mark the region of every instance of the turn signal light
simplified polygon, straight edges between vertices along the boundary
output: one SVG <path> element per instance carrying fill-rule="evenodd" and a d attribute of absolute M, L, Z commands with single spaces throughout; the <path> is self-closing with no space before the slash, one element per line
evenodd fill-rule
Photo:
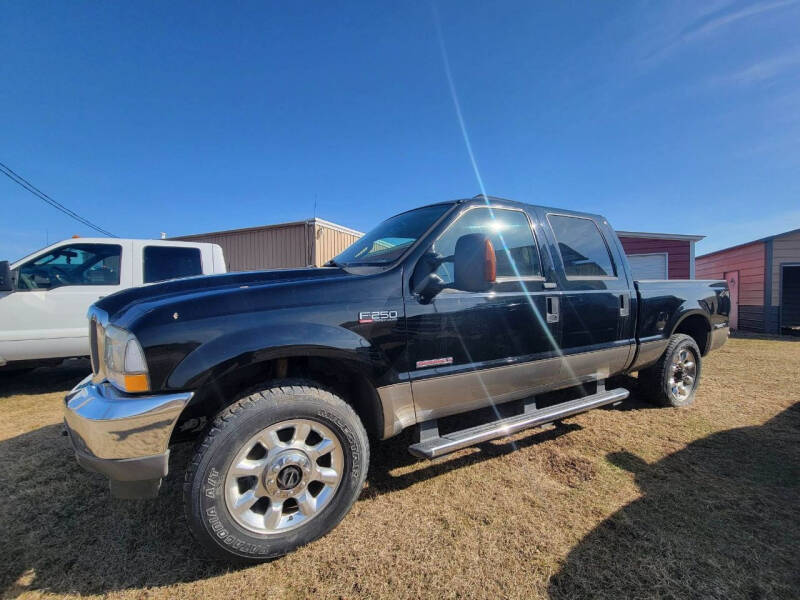
<path fill-rule="evenodd" d="M 124 375 L 124 386 L 126 392 L 133 393 L 144 392 L 149 391 L 148 375 L 143 373 L 142 374 Z"/>

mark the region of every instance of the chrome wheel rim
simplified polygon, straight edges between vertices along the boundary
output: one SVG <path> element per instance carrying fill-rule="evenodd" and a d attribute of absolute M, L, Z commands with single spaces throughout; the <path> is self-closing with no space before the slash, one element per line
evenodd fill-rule
<path fill-rule="evenodd" d="M 332 499 L 341 482 L 344 468 L 344 457 L 341 443 L 331 429 L 319 422 L 303 419 L 292 419 L 271 425 L 250 438 L 235 456 L 227 472 L 224 485 L 226 506 L 234 521 L 250 531 L 264 535 L 283 533 L 301 526 L 321 513 Z"/>
<path fill-rule="evenodd" d="M 691 394 L 695 386 L 697 369 L 696 358 L 693 351 L 688 348 L 682 348 L 673 355 L 669 370 L 669 378 L 668 383 L 670 391 L 673 397 L 680 401 L 685 401 Z"/>

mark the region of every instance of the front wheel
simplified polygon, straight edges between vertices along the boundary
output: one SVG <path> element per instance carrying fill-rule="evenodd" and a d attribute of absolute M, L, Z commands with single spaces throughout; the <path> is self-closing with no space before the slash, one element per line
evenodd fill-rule
<path fill-rule="evenodd" d="M 255 561 L 283 555 L 328 533 L 349 511 L 362 489 L 369 463 L 369 449 L 366 432 L 352 408 L 334 394 L 306 382 L 291 382 L 270 387 L 241 399 L 221 413 L 198 448 L 186 474 L 184 498 L 187 521 L 196 539 L 213 554 L 222 557 Z"/>
<path fill-rule="evenodd" d="M 701 372 L 701 357 L 699 348 L 693 338 L 684 334 L 676 334 L 671 337 L 666 349 L 656 364 L 639 372 L 639 379 L 640 388 L 653 403 L 663 406 L 680 407 L 687 406 L 693 403 Z"/>

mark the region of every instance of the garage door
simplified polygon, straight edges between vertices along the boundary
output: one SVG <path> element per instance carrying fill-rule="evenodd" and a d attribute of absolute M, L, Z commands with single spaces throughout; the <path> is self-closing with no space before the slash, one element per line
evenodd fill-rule
<path fill-rule="evenodd" d="M 657 254 L 628 255 L 628 260 L 631 267 L 634 279 L 640 280 L 647 279 L 668 279 L 667 262 L 667 253 L 659 253 Z"/>
<path fill-rule="evenodd" d="M 800 265 L 782 265 L 781 296 L 781 327 L 790 329 L 792 333 L 800 333 Z"/>

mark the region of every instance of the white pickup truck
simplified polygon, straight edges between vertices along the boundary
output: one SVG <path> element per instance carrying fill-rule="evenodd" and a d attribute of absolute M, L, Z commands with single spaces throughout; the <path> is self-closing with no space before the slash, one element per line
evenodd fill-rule
<path fill-rule="evenodd" d="M 49 364 L 56 364 L 65 358 L 90 355 L 86 316 L 88 308 L 99 299 L 123 289 L 177 278 L 227 272 L 222 249 L 216 244 L 157 240 L 102 238 L 74 238 L 55 243 L 10 265 L 6 261 L 0 262 L 0 371 L 13 371 Z"/>

